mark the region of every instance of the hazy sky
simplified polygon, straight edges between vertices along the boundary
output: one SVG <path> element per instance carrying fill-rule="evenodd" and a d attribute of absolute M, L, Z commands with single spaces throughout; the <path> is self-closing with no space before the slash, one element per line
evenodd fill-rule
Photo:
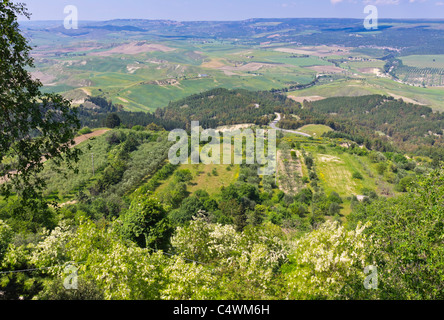
<path fill-rule="evenodd" d="M 252 18 L 295 18 L 302 17 L 365 18 L 364 7 L 369 4 L 377 5 L 380 18 L 425 18 L 444 19 L 444 0 L 22 0 L 14 2 L 25 2 L 32 14 L 32 20 L 62 20 L 67 16 L 63 13 L 65 5 L 74 5 L 78 8 L 79 20 L 105 20 L 130 18 L 137 19 L 165 19 L 182 21 L 191 20 L 242 20 Z"/>

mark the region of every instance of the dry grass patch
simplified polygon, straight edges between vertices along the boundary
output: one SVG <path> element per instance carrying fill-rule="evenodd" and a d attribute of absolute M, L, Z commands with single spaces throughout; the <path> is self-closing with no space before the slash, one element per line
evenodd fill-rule
<path fill-rule="evenodd" d="M 168 47 L 164 45 L 144 42 L 132 42 L 132 43 L 120 45 L 109 50 L 108 51 L 91 53 L 91 55 L 96 56 L 109 56 L 114 54 L 118 54 L 135 55 L 148 52 L 168 52 L 175 51 L 176 49 Z"/>

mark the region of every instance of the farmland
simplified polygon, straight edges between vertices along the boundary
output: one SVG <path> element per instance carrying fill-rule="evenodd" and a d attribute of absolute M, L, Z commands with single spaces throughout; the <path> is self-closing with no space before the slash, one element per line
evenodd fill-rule
<path fill-rule="evenodd" d="M 331 44 L 330 40 L 335 39 L 336 31 L 318 31 L 316 26 L 306 27 L 295 21 L 267 21 L 251 22 L 251 28 L 263 30 L 245 38 L 241 34 L 237 40 L 222 31 L 218 37 L 210 36 L 205 32 L 213 23 L 204 22 L 189 27 L 196 37 L 181 37 L 182 31 L 175 25 L 164 25 L 148 21 L 133 22 L 129 21 L 112 22 L 108 25 L 98 24 L 84 27 L 86 35 L 78 36 L 61 30 L 53 25 L 30 24 L 26 29 L 26 33 L 37 48 L 33 53 L 36 65 L 33 75 L 45 85 L 44 92 L 61 92 L 67 97 L 74 97 L 74 104 L 81 104 L 84 98 L 78 94 L 79 88 L 90 95 L 104 97 L 124 106 L 128 111 L 152 111 L 193 94 L 216 88 L 259 90 L 286 89 L 290 96 L 301 97 L 318 96 L 322 97 L 382 94 L 404 97 L 428 105 L 437 110 L 442 110 L 443 95 L 437 87 L 444 85 L 444 55 L 429 55 L 407 54 L 398 57 L 404 64 L 394 71 L 398 81 L 384 72 L 385 61 L 382 57 L 399 53 L 399 49 L 388 47 Z M 324 45 L 284 42 L 282 37 L 289 37 L 294 31 L 303 41 L 322 36 Z M 315 86 L 293 91 L 296 86 L 310 83 L 318 75 L 324 75 Z M 157 36 L 164 29 L 173 36 L 167 38 Z M 395 23 L 398 31 L 404 27 L 405 23 Z M 116 28 L 123 31 L 117 33 L 109 32 Z M 358 32 L 359 37 L 355 41 L 367 35 Z M 154 31 L 147 34 L 144 27 Z M 282 30 L 285 24 L 292 25 Z"/>
<path fill-rule="evenodd" d="M 0 38 L 1 122 L 0 201 L 0 300 L 248 300 L 367 300 L 442 299 L 444 195 L 444 114 L 441 78 L 444 30 L 438 20 L 382 20 L 378 31 L 363 30 L 362 21 L 350 19 L 251 19 L 243 21 L 191 21 L 143 20 L 83 21 L 78 29 L 66 29 L 56 22 L 21 23 L 22 36 L 14 13 L 23 13 L 23 5 L 4 0 L 0 8 L 0 29 L 5 31 Z M 379 290 L 368 290 L 365 275 L 369 267 L 378 268 Z M 219 144 L 221 136 L 208 128 L 221 130 L 249 129 Z M 219 148 L 231 150 L 232 164 L 226 164 L 229 152 L 224 152 L 223 164 L 218 164 Z M 252 305 L 245 313 L 259 315 Z M 228 307 L 224 314 L 238 314 Z M 404 81 L 398 77 L 404 69 Z"/>

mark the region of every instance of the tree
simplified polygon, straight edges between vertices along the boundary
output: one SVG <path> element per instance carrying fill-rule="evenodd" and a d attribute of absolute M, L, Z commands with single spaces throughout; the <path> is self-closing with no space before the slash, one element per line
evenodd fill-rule
<path fill-rule="evenodd" d="M 397 299 L 442 300 L 444 296 L 443 284 L 444 256 L 444 248 L 443 244 L 444 232 L 444 171 L 434 171 L 429 176 L 419 179 L 406 194 L 390 199 L 380 198 L 368 204 L 359 204 L 347 218 L 350 229 L 360 221 L 367 221 L 372 224 L 368 231 L 379 244 L 375 259 L 379 267 L 380 283 L 379 298 L 386 300 Z"/>
<path fill-rule="evenodd" d="M 220 208 L 222 212 L 225 216 L 233 218 L 233 222 L 237 231 L 239 231 L 239 232 L 243 230 L 247 224 L 247 216 L 245 212 L 245 209 L 243 205 L 238 203 L 236 200 L 232 199 L 232 200 L 222 202 L 220 205 Z"/>
<path fill-rule="evenodd" d="M 340 209 L 341 209 L 339 204 L 335 202 L 332 202 L 329 207 L 328 211 L 328 215 L 330 216 L 334 216 L 340 213 Z"/>
<path fill-rule="evenodd" d="M 5 223 L 1 220 L 0 221 L 0 266 L 2 261 L 3 257 L 7 250 L 9 245 L 12 241 L 13 235 L 14 235 L 12 229 Z"/>
<path fill-rule="evenodd" d="M 149 124 L 146 128 L 147 130 L 152 131 L 163 131 L 164 129 L 164 128 L 154 123 Z"/>
<path fill-rule="evenodd" d="M 5 0 L 0 3 L 0 130 L 0 180 L 7 181 L 0 186 L 0 194 L 8 198 L 15 192 L 19 194 L 22 201 L 27 202 L 37 199 L 41 199 L 41 191 L 45 185 L 45 181 L 37 174 L 43 170 L 43 160 L 51 159 L 57 165 L 66 160 L 70 169 L 73 162 L 77 162 L 80 151 L 70 148 L 74 143 L 73 139 L 80 126 L 75 110 L 70 106 L 70 102 L 59 95 L 53 94 L 43 94 L 39 91 L 42 84 L 39 80 L 34 80 L 28 70 L 34 67 L 33 60 L 30 56 L 31 48 L 20 31 L 17 19 L 20 14 L 28 18 L 31 16 L 23 4 L 13 4 L 10 0 Z"/>
<path fill-rule="evenodd" d="M 120 126 L 121 122 L 121 121 L 120 117 L 116 114 L 114 113 L 112 113 L 108 115 L 105 121 L 105 126 L 112 129 L 117 127 Z"/>
<path fill-rule="evenodd" d="M 182 202 L 189 194 L 187 190 L 187 184 L 183 182 L 171 182 L 167 187 L 165 191 L 161 193 L 161 198 L 162 196 L 163 203 L 167 203 L 169 205 L 174 209 L 179 208 Z"/>
<path fill-rule="evenodd" d="M 87 219 L 81 219 L 79 225 L 74 228 L 63 223 L 50 233 L 46 233 L 46 237 L 39 243 L 33 251 L 30 261 L 34 267 L 42 268 L 42 273 L 46 275 L 43 289 L 35 299 L 98 299 L 103 298 L 107 300 L 159 300 L 161 296 L 160 290 L 165 282 L 163 270 L 169 262 L 164 254 L 138 247 L 135 243 L 123 240 L 119 235 L 117 222 L 100 227 L 95 223 Z M 58 278 L 66 278 L 64 270 L 68 262 L 72 264 L 78 261 L 78 290 L 66 291 Z"/>
<path fill-rule="evenodd" d="M 179 183 L 180 182 L 188 183 L 189 182 L 192 180 L 193 176 L 190 170 L 186 169 L 180 169 L 182 170 L 177 170 L 174 174 L 174 180 Z"/>
<path fill-rule="evenodd" d="M 175 223 L 179 225 L 184 224 L 192 219 L 199 211 L 204 209 L 204 205 L 203 204 L 197 197 L 193 196 L 185 199 L 182 203 L 179 209 L 172 212 L 170 216 L 171 220 Z"/>
<path fill-rule="evenodd" d="M 399 181 L 399 182 L 395 187 L 396 191 L 401 192 L 406 192 L 410 186 L 414 181 L 414 177 L 412 176 L 407 176 L 403 178 Z"/>
<path fill-rule="evenodd" d="M 305 163 L 309 171 L 312 168 L 314 164 L 314 161 L 312 157 L 310 156 L 306 156 L 305 159 Z"/>
<path fill-rule="evenodd" d="M 343 202 L 342 198 L 341 198 L 337 192 L 333 191 L 332 191 L 329 196 L 328 199 L 331 203 L 332 202 L 339 204 L 342 204 Z"/>
<path fill-rule="evenodd" d="M 140 247 L 144 248 L 163 249 L 167 247 L 172 230 L 165 210 L 163 206 L 158 200 L 144 196 L 140 196 L 133 200 L 129 209 L 123 217 L 122 234 L 124 238 L 131 240 L 137 243 Z"/>
<path fill-rule="evenodd" d="M 365 276 L 364 267 L 371 265 L 373 260 L 372 251 L 375 245 L 371 237 L 363 232 L 370 226 L 358 224 L 354 229 L 349 231 L 335 222 L 327 221 L 317 229 L 305 235 L 294 244 L 289 255 L 289 263 L 284 269 L 290 271 L 284 275 L 287 279 L 289 294 L 289 299 L 352 299 L 373 298 L 374 290 L 365 290 L 363 285 Z"/>
<path fill-rule="evenodd" d="M 247 222 L 253 226 L 258 226 L 262 224 L 265 219 L 267 211 L 267 209 L 265 206 L 261 205 L 256 205 L 255 209 L 249 213 Z"/>

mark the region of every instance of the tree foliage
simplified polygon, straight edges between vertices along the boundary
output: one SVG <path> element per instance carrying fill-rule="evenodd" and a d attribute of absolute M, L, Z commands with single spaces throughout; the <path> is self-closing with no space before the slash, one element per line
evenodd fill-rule
<path fill-rule="evenodd" d="M 350 228 L 358 221 L 368 221 L 373 225 L 367 230 L 380 245 L 377 254 L 377 262 L 380 267 L 381 299 L 443 299 L 444 289 L 443 284 L 444 266 L 444 177 L 442 170 L 438 171 L 412 185 L 406 194 L 394 199 L 388 199 L 381 198 L 370 203 L 357 206 L 349 218 Z"/>
<path fill-rule="evenodd" d="M 79 128 L 79 122 L 76 115 L 69 102 L 59 95 L 53 94 L 44 94 L 40 93 L 41 82 L 32 78 L 29 69 L 34 67 L 30 52 L 31 48 L 24 37 L 20 32 L 17 17 L 23 15 L 30 18 L 26 8 L 21 4 L 14 4 L 10 1 L 1 1 L 0 6 L 0 77 L 0 174 L 0 179 L 5 180 L 0 189 L 2 195 L 8 197 L 14 192 L 19 193 L 22 199 L 26 201 L 40 198 L 40 193 L 46 182 L 37 175 L 43 168 L 43 161 L 49 159 L 59 164 L 64 160 L 68 160 L 68 165 L 78 158 L 78 151 L 70 148 L 73 143 L 73 139 Z"/>
<path fill-rule="evenodd" d="M 129 209 L 123 217 L 123 223 L 121 231 L 123 237 L 133 241 L 143 248 L 162 249 L 168 248 L 169 237 L 172 231 L 170 225 L 166 212 L 162 204 L 154 198 L 140 196 L 134 199 Z"/>

